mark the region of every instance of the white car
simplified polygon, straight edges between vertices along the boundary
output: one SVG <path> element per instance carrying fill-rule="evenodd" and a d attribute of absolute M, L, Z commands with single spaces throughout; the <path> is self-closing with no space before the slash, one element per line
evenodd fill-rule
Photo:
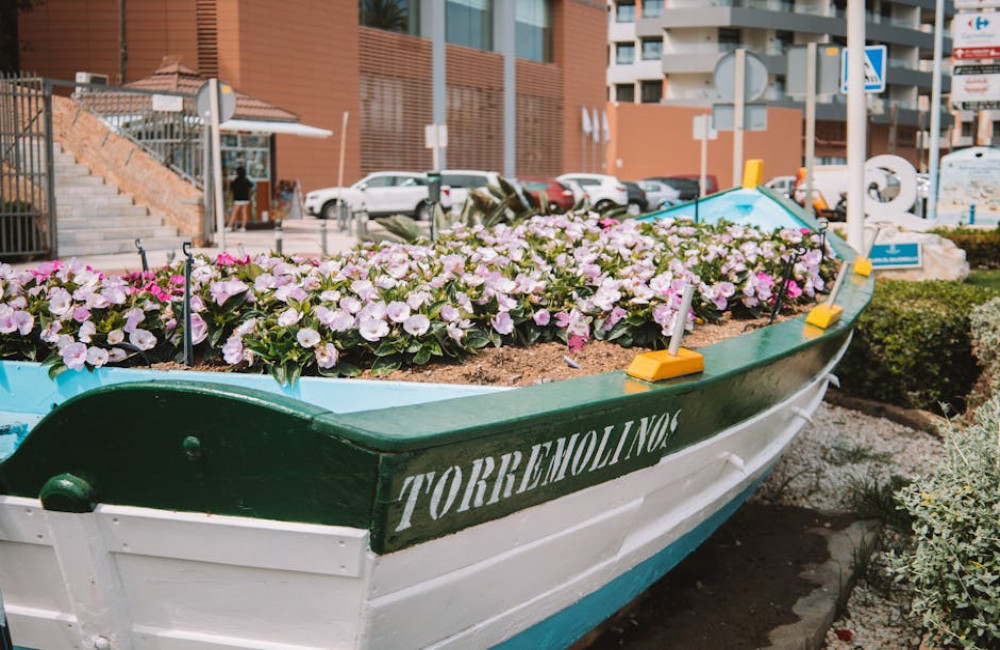
<path fill-rule="evenodd" d="M 680 203 L 680 192 L 676 189 L 662 182 L 653 180 L 635 181 L 646 193 L 647 201 L 649 210 L 656 210 L 671 206 Z"/>
<path fill-rule="evenodd" d="M 430 211 L 428 183 L 426 173 L 415 172 L 387 171 L 372 173 L 349 187 L 333 187 L 311 191 L 306 195 L 304 203 L 307 213 L 326 219 L 335 219 L 338 215 L 338 206 L 341 201 L 347 204 L 350 211 L 367 211 L 370 216 L 377 217 L 399 214 L 410 215 L 419 220 L 429 220 Z M 440 200 L 443 209 L 448 210 L 451 206 L 451 200 L 446 190 L 442 190 Z"/>
<path fill-rule="evenodd" d="M 442 178 L 442 186 L 448 188 L 451 202 L 456 210 L 461 209 L 471 189 L 485 188 L 489 185 L 499 185 L 500 174 L 492 171 L 474 170 L 443 170 L 441 174 Z"/>
<path fill-rule="evenodd" d="M 767 188 L 772 189 L 786 196 L 791 196 L 796 184 L 796 177 L 790 175 L 774 177 L 764 184 Z"/>
<path fill-rule="evenodd" d="M 624 207 L 628 205 L 627 188 L 614 176 L 591 173 L 568 173 L 557 177 L 556 180 L 566 183 L 572 187 L 576 185 L 582 189 L 590 203 L 596 210 L 601 211 L 613 205 Z"/>

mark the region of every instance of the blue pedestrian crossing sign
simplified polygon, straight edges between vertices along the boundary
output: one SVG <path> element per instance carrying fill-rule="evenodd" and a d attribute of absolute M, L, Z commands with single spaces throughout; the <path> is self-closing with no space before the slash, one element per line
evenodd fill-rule
<path fill-rule="evenodd" d="M 887 62 L 887 47 L 883 45 L 865 46 L 865 64 L 864 68 L 865 84 L 865 92 L 872 93 L 880 93 L 885 91 L 885 82 Z M 844 47 L 842 59 L 842 76 L 841 93 L 847 93 L 848 77 L 848 49 Z"/>

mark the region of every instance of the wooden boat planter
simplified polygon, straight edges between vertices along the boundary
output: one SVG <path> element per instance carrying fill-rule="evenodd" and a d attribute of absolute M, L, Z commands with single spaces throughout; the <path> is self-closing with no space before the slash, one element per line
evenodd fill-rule
<path fill-rule="evenodd" d="M 37 363 L 0 362 L 1 422 L 23 422 L 31 430 L 0 465 L 0 582 L 15 643 L 30 648 L 153 648 L 173 649 L 272 648 L 563 647 L 575 641 L 672 568 L 730 515 L 758 485 L 816 408 L 872 290 L 872 279 L 851 273 L 836 298 L 842 317 L 822 330 L 797 317 L 703 348 L 705 372 L 659 382 L 642 381 L 620 371 L 515 389 L 305 378 L 288 388 L 259 375 L 105 368 L 50 378 Z M 833 236 L 835 252 L 849 264 L 855 253 Z"/>

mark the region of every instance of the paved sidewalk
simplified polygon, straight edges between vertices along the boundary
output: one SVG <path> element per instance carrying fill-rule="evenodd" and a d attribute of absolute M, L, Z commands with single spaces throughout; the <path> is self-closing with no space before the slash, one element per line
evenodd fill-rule
<path fill-rule="evenodd" d="M 322 255 L 322 220 L 311 217 L 300 219 L 287 220 L 283 223 L 282 238 L 282 253 L 316 256 Z M 217 237 L 215 245 L 211 247 L 193 249 L 193 253 L 202 253 L 213 256 L 225 250 L 235 255 L 252 254 L 276 250 L 276 229 L 263 229 L 225 233 L 225 249 L 221 245 L 221 237 Z M 72 256 L 95 269 L 106 272 L 129 272 L 141 270 L 142 266 L 138 250 L 126 253 L 88 256 Z M 351 233 L 339 231 L 333 221 L 327 224 L 327 253 L 332 254 L 347 250 L 354 246 L 357 240 Z M 175 261 L 182 259 L 182 250 L 146 251 L 149 267 L 154 268 L 166 265 L 169 253 L 173 252 Z M 43 260 L 15 263 L 14 268 L 36 268 Z"/>

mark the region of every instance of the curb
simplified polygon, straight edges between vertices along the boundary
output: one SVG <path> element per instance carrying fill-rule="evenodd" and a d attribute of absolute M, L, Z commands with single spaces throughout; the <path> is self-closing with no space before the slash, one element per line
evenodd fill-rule
<path fill-rule="evenodd" d="M 856 522 L 843 530 L 814 529 L 810 531 L 826 537 L 831 558 L 821 565 L 807 568 L 800 576 L 818 585 L 812 593 L 799 599 L 791 610 L 801 618 L 798 622 L 776 628 L 769 635 L 771 645 L 765 650 L 817 650 L 824 647 L 826 634 L 842 608 L 846 604 L 857 578 L 853 565 L 856 551 L 861 548 L 874 549 L 880 543 L 882 524 L 875 520 L 865 520 Z"/>

